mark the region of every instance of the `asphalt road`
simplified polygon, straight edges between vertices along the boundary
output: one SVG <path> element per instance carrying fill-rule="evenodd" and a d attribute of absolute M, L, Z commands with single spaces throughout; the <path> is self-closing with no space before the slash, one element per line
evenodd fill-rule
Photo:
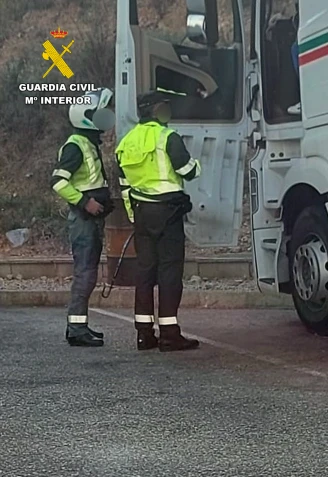
<path fill-rule="evenodd" d="M 107 338 L 106 346 L 101 349 L 70 348 L 64 340 L 65 311 L 44 309 L 2 310 L 0 314 L 0 475 L 8 477 L 71 477 L 75 476 L 118 477 L 192 477 L 196 476 L 253 477 L 325 477 L 328 466 L 327 444 L 328 438 L 328 341 L 306 333 L 292 311 L 185 311 L 180 314 L 184 331 L 202 338 L 200 350 L 183 353 L 136 352 L 135 335 L 129 310 L 118 310 L 90 314 L 94 328 L 104 330 Z"/>

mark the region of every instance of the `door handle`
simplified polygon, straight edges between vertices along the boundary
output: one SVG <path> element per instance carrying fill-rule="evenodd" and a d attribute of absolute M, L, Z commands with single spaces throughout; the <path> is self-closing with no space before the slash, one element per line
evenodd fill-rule
<path fill-rule="evenodd" d="M 199 63 L 194 61 L 190 59 L 188 55 L 180 55 L 180 58 L 183 63 L 188 64 L 195 67 L 199 68 L 200 66 L 200 64 Z"/>

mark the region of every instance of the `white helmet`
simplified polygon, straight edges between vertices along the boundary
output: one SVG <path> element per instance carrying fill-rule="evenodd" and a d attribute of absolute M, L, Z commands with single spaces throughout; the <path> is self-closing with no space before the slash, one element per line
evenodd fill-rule
<path fill-rule="evenodd" d="M 75 104 L 70 106 L 69 111 L 69 119 L 72 125 L 76 128 L 103 131 L 107 131 L 113 127 L 115 123 L 115 115 L 112 110 L 106 109 L 113 96 L 113 92 L 107 88 L 99 88 L 95 91 L 86 92 L 83 98 L 88 97 L 89 104 Z"/>

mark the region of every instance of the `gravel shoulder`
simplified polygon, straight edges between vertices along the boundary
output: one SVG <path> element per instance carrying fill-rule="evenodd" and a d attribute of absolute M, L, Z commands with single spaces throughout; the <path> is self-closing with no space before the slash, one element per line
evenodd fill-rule
<path fill-rule="evenodd" d="M 10 279 L 0 279 L 0 291 L 50 291 L 69 291 L 71 286 L 72 278 L 68 277 L 64 279 L 49 279 L 45 277 L 44 278 L 27 280 L 14 278 Z M 221 280 L 206 280 L 196 276 L 188 280 L 184 281 L 184 290 L 208 291 L 212 290 L 233 291 L 239 293 L 244 292 L 257 291 L 257 286 L 254 280 L 241 279 Z M 98 291 L 102 288 L 102 284 L 98 283 L 97 287 Z"/>

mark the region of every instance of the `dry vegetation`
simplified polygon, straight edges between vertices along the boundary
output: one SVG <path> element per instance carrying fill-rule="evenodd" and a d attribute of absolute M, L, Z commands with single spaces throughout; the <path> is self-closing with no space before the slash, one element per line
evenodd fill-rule
<path fill-rule="evenodd" d="M 75 73 L 74 82 L 114 86 L 115 0 L 19 0 L 0 0 L 0 161 L 0 252 L 10 254 L 67 253 L 67 244 L 65 224 L 66 206 L 54 196 L 49 187 L 50 173 L 55 164 L 57 151 L 70 130 L 67 120 L 67 108 L 63 106 L 25 105 L 24 95 L 17 89 L 20 83 L 40 83 L 46 66 L 42 59 L 43 43 L 49 36 L 49 31 L 60 26 L 69 32 L 69 38 L 75 40 L 74 53 L 70 58 L 70 65 Z M 184 37 L 184 9 L 182 1 L 166 0 L 137 0 L 141 11 L 141 23 L 164 35 Z M 28 246 L 17 251 L 11 249 L 4 236 L 5 232 L 19 227 L 27 227 L 33 232 Z M 111 169 L 111 154 L 114 141 L 112 136 L 105 145 L 107 167 Z M 63 76 L 53 71 L 49 82 L 63 82 Z M 230 22 L 228 13 L 223 19 L 224 29 L 228 35 Z M 244 223 L 244 236 L 245 249 L 249 246 L 247 227 Z"/>

